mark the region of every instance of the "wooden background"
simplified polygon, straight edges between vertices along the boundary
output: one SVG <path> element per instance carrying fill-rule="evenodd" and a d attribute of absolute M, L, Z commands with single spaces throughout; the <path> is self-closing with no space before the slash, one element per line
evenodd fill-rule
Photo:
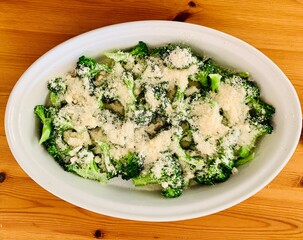
<path fill-rule="evenodd" d="M 273 60 L 287 75 L 297 91 L 302 104 L 303 99 L 303 0 L 266 0 L 262 1 L 236 0 L 164 0 L 160 1 L 154 0 L 139 1 L 129 0 L 122 1 L 116 0 L 49 1 L 29 0 L 0 0 L 0 168 L 0 179 L 4 180 L 0 185 L 0 240 L 43 239 L 61 240 L 68 239 L 76 240 L 101 239 L 303 239 L 303 163 L 302 159 L 303 141 L 302 137 L 292 158 L 280 174 L 265 188 L 244 202 L 224 211 L 206 217 L 183 221 L 164 223 L 152 223 L 123 220 L 93 213 L 72 205 L 52 195 L 32 181 L 19 166 L 11 154 L 6 140 L 4 128 L 4 115 L 7 99 L 14 85 L 23 72 L 39 57 L 47 51 L 61 42 L 86 31 L 112 24 L 130 21 L 151 19 L 185 21 L 217 29 L 242 39 L 260 50 Z M 3 172 L 7 178 L 3 179 Z"/>

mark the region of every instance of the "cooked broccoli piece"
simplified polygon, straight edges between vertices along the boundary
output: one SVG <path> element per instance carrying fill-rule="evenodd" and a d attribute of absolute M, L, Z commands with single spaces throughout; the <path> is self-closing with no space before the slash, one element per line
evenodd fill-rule
<path fill-rule="evenodd" d="M 215 64 L 213 60 L 209 58 L 209 59 L 206 60 L 203 65 L 201 69 L 202 71 L 207 72 L 207 76 L 209 74 L 218 73 L 219 71 L 219 67 Z"/>
<path fill-rule="evenodd" d="M 143 105 L 138 105 L 136 110 L 134 111 L 133 118 L 136 124 L 140 126 L 146 126 L 150 124 L 155 118 L 156 116 L 155 112 L 149 109 Z"/>
<path fill-rule="evenodd" d="M 196 74 L 189 76 L 190 80 L 200 82 L 200 84 L 204 87 L 209 87 L 208 74 L 209 74 L 208 71 L 203 70 L 199 70 Z"/>
<path fill-rule="evenodd" d="M 61 98 L 65 93 L 67 88 L 66 84 L 65 79 L 61 78 L 54 78 L 49 81 L 47 85 L 48 89 L 50 92 L 50 97 L 51 105 L 56 107 L 60 107 L 63 101 Z"/>
<path fill-rule="evenodd" d="M 95 161 L 94 160 L 92 161 L 84 167 L 74 163 L 67 166 L 67 171 L 75 173 L 80 176 L 87 179 L 95 180 L 101 182 L 105 182 L 107 181 L 107 177 L 106 173 L 100 171 L 100 169 L 97 165 Z"/>
<path fill-rule="evenodd" d="M 254 124 L 256 125 L 251 125 L 251 129 L 254 134 L 250 143 L 246 145 L 240 147 L 236 152 L 236 156 L 238 156 L 237 160 L 235 162 L 235 166 L 243 165 L 244 164 L 250 161 L 254 158 L 254 148 L 255 150 L 257 140 L 262 136 L 267 134 L 271 134 L 273 129 L 273 127 L 268 123 L 264 123 L 262 124 L 258 123 Z"/>
<path fill-rule="evenodd" d="M 229 178 L 232 173 L 232 168 L 234 167 L 234 163 L 231 159 L 228 164 L 218 159 L 214 159 L 214 160 L 209 161 L 202 169 L 195 172 L 195 176 L 194 180 L 199 183 L 205 185 L 212 185 L 218 183 L 224 182 L 225 181 Z M 221 161 L 218 164 L 217 161 Z"/>
<path fill-rule="evenodd" d="M 190 76 L 190 80 L 194 81 L 198 81 L 203 87 L 209 89 L 209 88 L 213 91 L 218 91 L 219 85 L 221 81 L 222 75 L 222 73 L 226 74 L 224 71 L 224 70 L 217 66 L 209 59 L 201 68 L 196 74 Z"/>
<path fill-rule="evenodd" d="M 110 179 L 117 176 L 118 173 L 116 168 L 115 165 L 115 161 L 111 155 L 110 152 L 110 146 L 108 143 L 102 142 L 97 142 L 98 146 L 100 147 L 101 153 L 101 158 L 104 164 L 104 167 L 107 174 L 107 178 Z"/>
<path fill-rule="evenodd" d="M 116 51 L 118 52 L 107 52 L 103 54 L 110 59 L 114 60 L 116 62 L 126 62 L 126 61 L 128 57 L 128 53 L 126 52 L 120 51 Z"/>
<path fill-rule="evenodd" d="M 114 52 L 106 52 L 104 55 L 110 59 L 114 60 L 115 62 L 119 62 L 126 63 L 130 55 L 134 57 L 142 58 L 148 56 L 148 48 L 146 44 L 144 42 L 140 41 L 139 41 L 137 45 L 135 47 L 128 51 L 119 51 L 121 50 Z"/>
<path fill-rule="evenodd" d="M 182 194 L 184 185 L 183 171 L 178 161 L 174 159 L 173 155 L 167 153 L 163 155 L 163 157 L 152 163 L 150 167 L 147 171 L 143 171 L 138 177 L 132 179 L 135 186 L 142 186 L 150 184 L 158 184 L 162 186 L 162 195 L 167 198 L 174 198 L 179 196 Z"/>
<path fill-rule="evenodd" d="M 172 125 L 175 126 L 179 126 L 181 122 L 186 121 L 188 114 L 189 106 L 185 100 L 185 96 L 183 90 L 182 92 L 178 86 L 176 89 L 176 91 L 174 97 L 174 98 L 171 104 L 171 108 L 173 109 L 173 112 L 170 117 Z"/>
<path fill-rule="evenodd" d="M 47 86 L 48 90 L 54 93 L 60 94 L 58 93 L 63 93 L 65 92 L 67 87 L 65 81 L 66 80 L 60 77 L 52 79 L 48 82 Z"/>
<path fill-rule="evenodd" d="M 210 74 L 208 75 L 210 79 L 211 90 L 215 92 L 217 92 L 219 90 L 219 86 L 221 81 L 222 76 L 219 74 Z"/>
<path fill-rule="evenodd" d="M 64 107 L 63 107 L 53 115 L 53 120 L 52 122 L 54 129 L 58 130 L 63 132 L 64 131 L 68 130 L 73 129 L 72 114 L 67 114 L 69 113 L 64 112 Z M 65 113 L 62 113 L 63 112 Z"/>
<path fill-rule="evenodd" d="M 165 82 L 164 82 L 151 86 L 153 90 L 154 95 L 157 100 L 165 101 L 167 97 L 168 92 L 167 89 L 167 83 Z"/>
<path fill-rule="evenodd" d="M 255 154 L 254 152 L 248 154 L 247 155 L 242 157 L 242 156 L 234 162 L 236 168 L 237 167 L 241 165 L 243 165 L 249 162 L 254 158 Z"/>
<path fill-rule="evenodd" d="M 139 58 L 148 56 L 148 49 L 147 45 L 143 41 L 139 41 L 139 42 L 133 49 L 129 51 L 130 54 L 136 57 L 140 57 Z"/>
<path fill-rule="evenodd" d="M 52 129 L 52 121 L 51 112 L 48 108 L 43 105 L 37 105 L 36 107 L 35 105 L 34 111 L 35 115 L 39 117 L 41 121 L 42 125 L 43 123 L 42 131 L 39 143 L 41 144 L 46 141 L 50 137 Z"/>
<path fill-rule="evenodd" d="M 71 148 L 63 139 L 62 132 L 60 131 L 54 130 L 56 131 L 53 131 L 51 136 L 48 140 L 43 143 L 45 147 L 49 154 L 55 158 L 65 169 L 67 167 L 65 166 L 70 156 L 69 154 L 72 149 Z"/>
<path fill-rule="evenodd" d="M 128 153 L 128 154 L 118 161 L 117 162 L 117 167 L 119 175 L 121 175 L 122 179 L 128 180 L 132 178 L 138 177 L 141 172 L 143 169 L 143 160 L 138 154 L 134 153 Z"/>
<path fill-rule="evenodd" d="M 158 105 L 158 110 L 160 114 L 160 111 L 163 115 L 165 111 L 165 110 L 169 105 L 170 107 L 171 102 L 168 96 L 168 89 L 167 91 L 168 86 L 166 82 L 162 82 L 155 85 L 151 85 L 150 87 L 152 90 L 153 95 L 156 100 L 157 100 L 159 104 Z"/>
<path fill-rule="evenodd" d="M 184 100 L 184 92 L 179 89 L 181 88 L 178 87 L 174 98 L 174 102 L 183 102 Z"/>
<path fill-rule="evenodd" d="M 83 78 L 88 78 L 89 83 L 89 89 L 90 95 L 93 95 L 94 94 L 95 86 L 94 81 L 95 77 L 102 71 L 109 72 L 112 70 L 105 64 L 101 64 L 97 63 L 94 59 L 84 56 L 81 56 L 78 61 L 76 65 L 76 73 L 78 77 Z"/>
<path fill-rule="evenodd" d="M 249 112 L 250 118 L 251 121 L 254 122 L 262 123 L 270 120 L 272 116 L 275 112 L 275 108 L 259 99 L 252 99 L 247 103 L 250 108 Z"/>
<path fill-rule="evenodd" d="M 182 147 L 180 142 L 181 142 L 183 135 L 179 134 L 174 134 L 172 137 L 172 146 L 175 152 L 175 153 L 179 160 L 187 163 L 191 165 L 196 167 L 201 166 L 204 162 L 204 161 L 201 157 L 199 158 L 190 156 L 183 147 Z"/>
<path fill-rule="evenodd" d="M 82 77 L 87 77 L 90 79 L 92 79 L 98 75 L 101 71 L 110 72 L 111 70 L 107 65 L 98 63 L 93 59 L 85 56 L 81 56 L 78 61 L 76 65 L 76 72 L 79 77 L 84 78 Z"/>
<path fill-rule="evenodd" d="M 128 109 L 126 110 L 134 110 L 136 108 L 135 105 L 136 100 L 136 96 L 134 92 L 135 84 L 133 76 L 130 72 L 124 72 L 122 76 L 123 81 L 127 87 L 129 96 L 130 96 L 130 102 L 126 105 L 128 105 Z"/>
<path fill-rule="evenodd" d="M 168 44 L 162 47 L 154 48 L 151 51 L 150 55 L 154 57 L 159 57 L 163 59 L 167 56 L 169 52 L 173 51 L 176 47 L 176 45 L 172 44 Z"/>
<path fill-rule="evenodd" d="M 246 71 L 242 72 L 236 72 L 235 74 L 244 79 L 248 79 L 250 75 L 250 73 Z"/>
<path fill-rule="evenodd" d="M 176 69 L 184 69 L 188 68 L 192 65 L 198 63 L 198 59 L 197 57 L 193 55 L 192 50 L 191 48 L 178 45 L 174 45 L 172 50 L 168 48 L 168 49 L 166 53 L 164 53 L 162 57 L 164 65 L 165 65 L 169 68 Z M 182 57 L 178 57 L 178 61 L 175 56 L 180 56 Z"/>
<path fill-rule="evenodd" d="M 246 92 L 246 102 L 248 102 L 252 100 L 252 99 L 256 99 L 260 97 L 260 91 L 259 87 L 255 84 L 255 82 L 248 80 L 243 80 L 245 81 L 241 81 L 243 82 L 241 83 L 244 88 Z"/>

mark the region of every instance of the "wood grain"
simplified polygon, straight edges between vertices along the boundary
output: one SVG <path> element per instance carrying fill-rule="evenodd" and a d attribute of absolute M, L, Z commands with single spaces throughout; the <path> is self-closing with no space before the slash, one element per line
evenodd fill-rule
<path fill-rule="evenodd" d="M 32 181 L 19 166 L 9 150 L 4 131 L 4 113 L 9 94 L 20 76 L 37 58 L 56 45 L 74 36 L 87 31 L 112 24 L 130 21 L 154 19 L 184 21 L 210 27 L 238 37 L 259 49 L 275 62 L 286 74 L 296 89 L 302 105 L 303 99 L 303 2 L 292 0 L 261 1 L 211 0 L 176 1 L 170 0 L 165 1 L 103 0 L 64 1 L 14 0 L 0 0 L 0 172 L 6 172 L 6 179 L 0 185 L 0 240 L 43 239 L 59 240 L 70 239 L 76 240 L 93 239 L 233 239 L 303 239 L 303 137 L 301 137 L 298 147 L 289 162 L 278 176 L 262 190 L 247 200 L 229 209 L 206 217 L 183 221 L 164 223 L 154 223 L 131 221 L 104 216 L 74 206 L 52 195 Z"/>

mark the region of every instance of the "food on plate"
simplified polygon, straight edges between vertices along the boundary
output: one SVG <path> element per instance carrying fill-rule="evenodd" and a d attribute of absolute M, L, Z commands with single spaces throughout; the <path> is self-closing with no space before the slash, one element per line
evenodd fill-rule
<path fill-rule="evenodd" d="M 42 124 L 40 143 L 44 145 L 46 149 L 65 170 L 76 174 L 84 178 L 104 182 L 119 176 L 125 180 L 131 180 L 136 187 L 154 184 L 160 186 L 162 195 L 168 198 L 179 197 L 184 190 L 194 183 L 205 185 L 211 185 L 226 181 L 234 173 L 238 171 L 237 167 L 254 159 L 255 148 L 259 138 L 274 131 L 271 123 L 275 108 L 260 99 L 260 90 L 255 82 L 251 80 L 248 72 L 240 72 L 221 67 L 210 58 L 196 54 L 190 47 L 179 44 L 169 44 L 151 49 L 141 41 L 131 49 L 106 52 L 100 62 L 84 55 L 79 58 L 74 70 L 65 75 L 49 80 L 48 85 L 49 93 L 49 102 L 44 105 L 37 105 L 34 110 Z"/>

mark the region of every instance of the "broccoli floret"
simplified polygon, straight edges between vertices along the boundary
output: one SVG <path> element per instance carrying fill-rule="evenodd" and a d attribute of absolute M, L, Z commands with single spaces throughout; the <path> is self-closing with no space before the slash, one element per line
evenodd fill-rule
<path fill-rule="evenodd" d="M 218 183 L 224 182 L 225 181 L 229 178 L 232 173 L 232 168 L 234 167 L 234 163 L 231 159 L 228 164 L 218 159 L 214 159 L 214 160 L 209 161 L 202 169 L 195 172 L 195 176 L 194 180 L 199 183 L 205 185 L 212 185 Z M 221 161 L 218 164 L 217 161 Z"/>
<path fill-rule="evenodd" d="M 167 83 L 165 82 L 161 82 L 163 83 L 160 83 L 156 85 L 152 86 L 154 95 L 157 100 L 165 100 L 165 97 L 166 99 L 168 93 L 167 88 Z"/>
<path fill-rule="evenodd" d="M 159 159 L 151 164 L 150 168 L 146 171 L 144 171 L 137 177 L 132 179 L 135 186 L 142 186 L 150 184 L 158 184 L 162 186 L 162 195 L 167 198 L 174 198 L 179 196 L 183 193 L 184 183 L 183 172 L 181 167 L 178 161 L 170 154 L 166 153 Z"/>
<path fill-rule="evenodd" d="M 222 76 L 221 72 L 225 73 L 222 69 L 218 67 L 210 60 L 208 60 L 201 68 L 197 73 L 191 76 L 190 75 L 190 80 L 194 81 L 198 81 L 203 87 L 207 89 L 211 89 L 213 91 L 218 91 L 219 85 L 221 81 Z"/>
<path fill-rule="evenodd" d="M 186 121 L 188 116 L 188 114 L 189 106 L 185 100 L 185 96 L 183 90 L 182 92 L 178 86 L 176 89 L 176 91 L 173 100 L 171 104 L 171 108 L 173 109 L 173 112 L 170 117 L 172 125 L 177 126 L 179 126 L 182 121 Z"/>
<path fill-rule="evenodd" d="M 148 48 L 146 44 L 144 42 L 140 41 L 139 42 L 134 48 L 133 48 L 128 52 L 123 51 L 109 52 L 105 53 L 104 55 L 110 59 L 114 60 L 115 62 L 119 62 L 126 63 L 130 55 L 134 57 L 142 58 L 148 56 Z"/>
<path fill-rule="evenodd" d="M 150 124 L 155 118 L 156 116 L 155 112 L 147 108 L 143 105 L 138 105 L 136 110 L 134 111 L 133 118 L 136 124 L 140 126 L 146 126 Z"/>
<path fill-rule="evenodd" d="M 80 176 L 87 179 L 95 180 L 101 182 L 105 182 L 107 181 L 107 177 L 106 173 L 100 171 L 100 167 L 99 169 L 95 161 L 94 160 L 92 161 L 84 167 L 77 164 L 71 164 L 67 166 L 67 171 L 75 173 Z"/>
<path fill-rule="evenodd" d="M 180 143 L 182 139 L 183 135 L 179 134 L 174 134 L 172 137 L 172 146 L 174 150 L 177 157 L 178 157 L 179 161 L 185 162 L 189 164 L 198 167 L 196 166 L 201 166 L 202 163 L 203 165 L 203 160 L 200 156 L 200 158 L 190 156 L 186 151 L 181 145 Z"/>
<path fill-rule="evenodd" d="M 249 113 L 251 121 L 254 122 L 262 123 L 266 121 L 269 121 L 274 113 L 275 113 L 275 108 L 259 99 L 252 99 L 247 103 L 250 108 Z"/>
<path fill-rule="evenodd" d="M 139 42 L 129 53 L 134 56 L 139 58 L 148 56 L 148 49 L 147 45 L 143 41 L 139 41 Z"/>
<path fill-rule="evenodd" d="M 189 76 L 190 80 L 200 82 L 200 84 L 204 87 L 209 87 L 208 76 L 208 71 L 203 70 L 199 70 L 196 74 Z"/>
<path fill-rule="evenodd" d="M 236 161 L 235 162 L 235 166 L 243 165 L 244 164 L 250 161 L 254 158 L 255 153 L 254 152 L 254 148 L 255 150 L 257 140 L 262 136 L 267 134 L 271 134 L 273 129 L 273 128 L 269 123 L 265 123 L 261 124 L 257 123 L 258 124 L 251 125 L 251 130 L 254 134 L 254 137 L 253 135 L 251 141 L 249 144 L 238 147 L 240 148 L 236 151 L 235 155 L 238 157 Z"/>
<path fill-rule="evenodd" d="M 112 70 L 105 64 L 101 64 L 97 63 L 94 59 L 88 57 L 82 56 L 81 56 L 78 61 L 76 65 L 76 73 L 78 77 L 83 78 L 88 78 L 89 84 L 89 91 L 92 96 L 94 94 L 95 86 L 94 81 L 95 77 L 102 71 L 109 72 Z"/>
<path fill-rule="evenodd" d="M 48 82 L 47 86 L 49 91 L 50 91 L 57 94 L 64 93 L 65 93 L 67 86 L 65 82 L 65 79 L 64 79 L 60 77 L 52 79 Z"/>
<path fill-rule="evenodd" d="M 102 64 L 98 63 L 93 59 L 85 56 L 81 56 L 78 61 L 76 65 L 76 72 L 78 76 L 82 78 L 84 77 L 88 77 L 89 79 L 93 79 L 100 71 L 110 72 L 111 70 L 106 64 Z"/>
<path fill-rule="evenodd" d="M 52 128 L 52 123 L 51 112 L 48 108 L 43 105 L 36 105 L 34 109 L 34 113 L 39 117 L 43 125 L 40 140 L 39 142 L 40 144 L 44 142 L 48 139 L 49 139 L 51 134 Z"/>
<path fill-rule="evenodd" d="M 128 180 L 132 178 L 138 177 L 141 172 L 143 169 L 143 160 L 138 154 L 134 153 L 128 153 L 128 154 L 118 161 L 117 162 L 117 167 L 119 175 L 121 175 L 122 179 Z"/>
<path fill-rule="evenodd" d="M 151 89 L 154 97 L 158 102 L 159 103 L 157 107 L 160 114 L 164 114 L 165 116 L 165 109 L 171 104 L 170 100 L 168 96 L 168 89 L 167 91 L 168 86 L 166 82 L 163 82 L 158 84 L 149 86 Z"/>
<path fill-rule="evenodd" d="M 117 176 L 118 173 L 115 165 L 115 161 L 111 155 L 110 154 L 110 146 L 108 143 L 102 142 L 97 142 L 98 146 L 100 147 L 101 153 L 101 158 L 103 162 L 105 170 L 107 174 L 107 178 L 110 179 Z"/>
<path fill-rule="evenodd" d="M 255 82 L 248 80 L 244 80 L 243 82 L 242 80 L 242 85 L 244 88 L 246 92 L 246 102 L 248 102 L 252 100 L 252 99 L 256 99 L 260 97 L 260 90 L 258 86 L 257 86 Z"/>
<path fill-rule="evenodd" d="M 167 44 L 166 46 L 155 48 L 152 49 L 150 55 L 154 57 L 158 57 L 164 59 L 167 55 L 169 52 L 173 51 L 176 47 L 176 45 L 172 44 Z"/>
<path fill-rule="evenodd" d="M 67 87 L 65 80 L 65 79 L 58 77 L 60 78 L 56 78 L 52 79 L 49 81 L 47 86 L 50 92 L 50 97 L 51 105 L 56 107 L 60 107 L 63 102 L 62 97 L 65 94 Z"/>
<path fill-rule="evenodd" d="M 59 164 L 63 166 L 65 168 L 66 163 L 70 157 L 69 152 L 70 154 L 71 149 L 65 142 L 63 139 L 62 132 L 60 131 L 54 130 L 56 131 L 53 131 L 51 136 L 48 140 L 43 143 L 45 147 L 49 154 L 55 158 Z"/>
<path fill-rule="evenodd" d="M 62 132 L 68 130 L 73 129 L 74 125 L 73 126 L 72 115 L 64 111 L 65 110 L 64 107 L 59 110 L 61 111 L 59 111 L 54 114 L 52 123 L 54 128 L 55 129 Z"/>
<path fill-rule="evenodd" d="M 207 75 L 217 73 L 219 73 L 219 67 L 215 65 L 215 64 L 212 59 L 208 59 L 203 65 L 201 68 L 202 71 L 207 73 Z"/>

